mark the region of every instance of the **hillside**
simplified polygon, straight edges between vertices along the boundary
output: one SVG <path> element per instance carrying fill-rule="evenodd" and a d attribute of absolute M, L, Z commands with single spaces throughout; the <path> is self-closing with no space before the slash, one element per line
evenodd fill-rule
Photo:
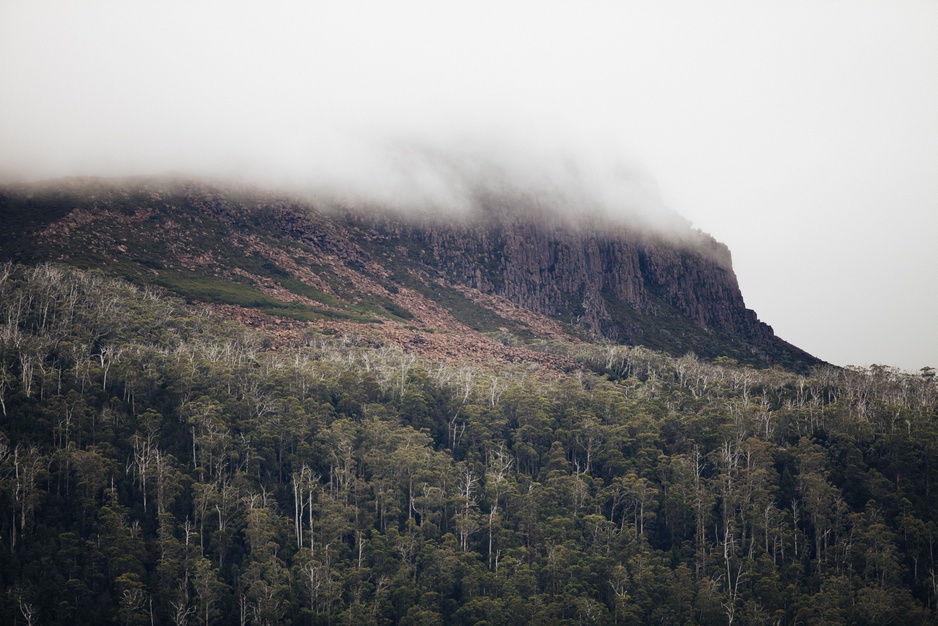
<path fill-rule="evenodd" d="M 248 190 L 233 191 L 193 182 L 76 179 L 35 186 L 9 186 L 0 191 L 0 218 L 10 231 L 0 242 L 0 258 L 24 262 L 54 261 L 103 271 L 142 284 L 159 285 L 192 301 L 211 303 L 244 321 L 281 327 L 286 335 L 311 325 L 322 329 L 369 334 L 432 359 L 527 360 L 555 367 L 531 344 L 561 338 L 643 345 L 679 356 L 691 352 L 703 358 L 727 357 L 761 367 L 776 365 L 803 372 L 820 361 L 780 339 L 744 305 L 726 246 L 690 228 L 664 235 L 607 219 L 567 219 L 539 208 L 523 195 L 486 196 L 473 216 L 408 216 L 379 207 L 290 198 Z"/>
<path fill-rule="evenodd" d="M 379 625 L 860 624 L 938 624 L 935 580 L 938 507 L 938 387 L 931 368 L 916 376 L 879 365 L 868 370 L 819 368 L 806 375 L 627 347 L 557 338 L 541 345 L 545 367 L 506 360 L 520 353 L 497 354 L 488 366 L 417 357 L 366 332 L 346 333 L 310 325 L 285 332 L 277 323 L 250 329 L 204 305 L 188 305 L 153 288 L 61 266 L 0 264 L 0 621 L 9 624 L 375 624 Z"/>

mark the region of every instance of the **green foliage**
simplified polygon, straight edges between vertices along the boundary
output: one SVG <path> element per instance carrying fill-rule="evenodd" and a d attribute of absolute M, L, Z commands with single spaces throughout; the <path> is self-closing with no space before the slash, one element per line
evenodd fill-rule
<path fill-rule="evenodd" d="M 296 279 L 288 278 L 278 281 L 283 287 L 294 293 L 331 307 L 353 311 L 363 315 L 368 313 L 385 317 L 391 316 L 404 320 L 413 319 L 413 314 L 405 308 L 398 305 L 386 298 L 371 294 L 364 297 L 362 302 L 358 304 L 351 304 L 341 299 L 328 295 Z M 375 321 L 358 316 L 359 321 Z M 350 318 L 354 319 L 356 317 L 350 314 Z"/>
<path fill-rule="evenodd" d="M 353 312 L 339 311 L 292 302 L 286 302 L 268 295 L 248 284 L 202 276 L 162 273 L 156 283 L 192 300 L 223 304 L 232 304 L 248 308 L 254 308 L 268 314 L 308 321 L 326 319 L 342 319 L 361 322 L 373 322 L 377 320 Z M 307 297 L 311 293 L 317 295 L 315 299 L 329 306 L 337 306 L 347 308 L 344 304 L 311 288 L 301 289 L 296 285 L 303 285 L 298 281 L 292 281 L 290 290 Z"/>
<path fill-rule="evenodd" d="M 3 623 L 141 623 L 448 624 L 728 624 L 936 624 L 934 574 L 938 511 L 938 386 L 933 376 L 908 374 L 889 368 L 821 369 L 802 375 L 613 345 L 554 346 L 585 366 L 565 376 L 535 377 L 524 369 L 475 369 L 421 361 L 398 350 L 324 337 L 307 347 L 266 350 L 266 338 L 134 285 L 71 269 L 0 266 L 0 614 Z M 274 308 L 250 285 L 179 277 L 176 289 Z"/>
<path fill-rule="evenodd" d="M 456 319 L 470 328 L 482 332 L 495 332 L 502 328 L 507 328 L 518 331 L 528 337 L 532 334 L 516 322 L 503 318 L 489 309 L 477 304 L 455 289 L 441 282 L 437 282 L 430 278 L 422 279 L 412 276 L 406 269 L 395 278 L 402 284 L 413 289 L 428 298 L 438 303 Z"/>

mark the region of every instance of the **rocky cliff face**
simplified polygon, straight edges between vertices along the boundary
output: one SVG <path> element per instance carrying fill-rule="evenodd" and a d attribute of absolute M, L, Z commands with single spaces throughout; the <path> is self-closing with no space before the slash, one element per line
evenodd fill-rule
<path fill-rule="evenodd" d="M 409 332 L 425 333 L 419 340 L 428 345 L 440 341 L 440 331 L 463 335 L 464 347 L 472 344 L 470 333 L 509 332 L 522 337 L 553 338 L 565 332 L 625 343 L 637 343 L 679 354 L 692 351 L 703 357 L 728 356 L 758 365 L 779 364 L 802 369 L 817 360 L 782 341 L 745 306 L 726 246 L 689 227 L 666 235 L 599 216 L 572 218 L 503 198 L 473 216 L 415 218 L 377 208 L 351 210 L 337 205 L 225 190 L 202 184 L 141 180 L 120 182 L 78 181 L 47 187 L 0 189 L 0 222 L 18 224 L 16 235 L 0 242 L 0 257 L 31 261 L 55 261 L 99 268 L 143 282 L 155 282 L 194 300 L 246 307 L 316 323 L 317 319 L 377 324 L 386 338 Z"/>
<path fill-rule="evenodd" d="M 350 221 L 359 229 L 394 250 L 409 243 L 418 261 L 441 272 L 447 279 L 493 295 L 503 297 L 520 306 L 582 326 L 592 332 L 615 341 L 640 341 L 643 334 L 641 326 L 619 314 L 624 307 L 639 315 L 657 317 L 672 309 L 703 331 L 719 331 L 760 343 L 773 340 L 772 329 L 758 320 L 754 312 L 746 308 L 732 267 L 729 249 L 709 236 L 695 231 L 680 232 L 670 239 L 666 235 L 643 232 L 608 223 L 595 227 L 565 223 L 555 224 L 538 216 L 506 214 L 479 223 L 460 221 L 449 223 L 432 220 L 404 224 L 356 216 Z"/>

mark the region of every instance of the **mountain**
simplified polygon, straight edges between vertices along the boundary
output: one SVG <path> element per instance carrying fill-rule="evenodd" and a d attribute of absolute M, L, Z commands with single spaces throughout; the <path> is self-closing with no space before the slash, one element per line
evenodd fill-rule
<path fill-rule="evenodd" d="M 22 263 L 0 262 L 0 622 L 11 624 L 294 624 L 300 626 L 485 624 L 936 624 L 938 433 L 938 381 L 931 367 L 913 375 L 893 368 L 813 367 L 806 374 L 750 364 L 808 365 L 811 358 L 780 341 L 744 307 L 725 247 L 692 230 L 653 231 L 598 215 L 570 217 L 515 196 L 489 196 L 473 213 L 432 217 L 340 202 L 305 201 L 190 182 L 73 180 L 40 187 L 7 187 L 0 198 L 2 256 Z M 614 341 L 660 342 L 680 356 Z"/>
<path fill-rule="evenodd" d="M 677 355 L 692 352 L 703 358 L 727 357 L 758 366 L 778 365 L 801 372 L 820 361 L 782 340 L 745 305 L 726 246 L 685 224 L 668 232 L 598 214 L 576 214 L 578 207 L 546 208 L 525 193 L 483 193 L 471 214 L 406 213 L 371 203 L 299 198 L 251 190 L 225 188 L 201 182 L 152 179 L 68 179 L 40 185 L 8 185 L 0 190 L 0 218 L 10 233 L 0 241 L 0 258 L 22 262 L 51 261 L 100 270 L 144 284 L 159 285 L 196 302 L 206 302 L 244 321 L 278 327 L 296 336 L 308 324 L 341 332 L 367 332 L 428 357 L 527 360 L 546 363 L 543 353 L 532 354 L 531 345 L 560 337 L 643 345 Z"/>

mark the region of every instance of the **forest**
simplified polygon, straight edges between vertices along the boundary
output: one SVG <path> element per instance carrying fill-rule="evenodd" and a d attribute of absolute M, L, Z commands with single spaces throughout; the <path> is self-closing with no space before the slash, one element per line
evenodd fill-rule
<path fill-rule="evenodd" d="M 531 340 L 528 347 L 568 357 L 575 365 L 558 374 L 522 362 L 484 367 L 425 361 L 362 333 L 341 335 L 314 329 L 289 345 L 162 292 L 96 273 L 51 265 L 0 267 L 0 614 L 2 623 L 394 625 L 473 624 L 938 624 L 938 484 L 938 387 L 932 367 L 913 374 L 888 367 L 817 367 L 807 375 L 745 366 L 727 358 L 674 357 L 637 346 Z"/>

